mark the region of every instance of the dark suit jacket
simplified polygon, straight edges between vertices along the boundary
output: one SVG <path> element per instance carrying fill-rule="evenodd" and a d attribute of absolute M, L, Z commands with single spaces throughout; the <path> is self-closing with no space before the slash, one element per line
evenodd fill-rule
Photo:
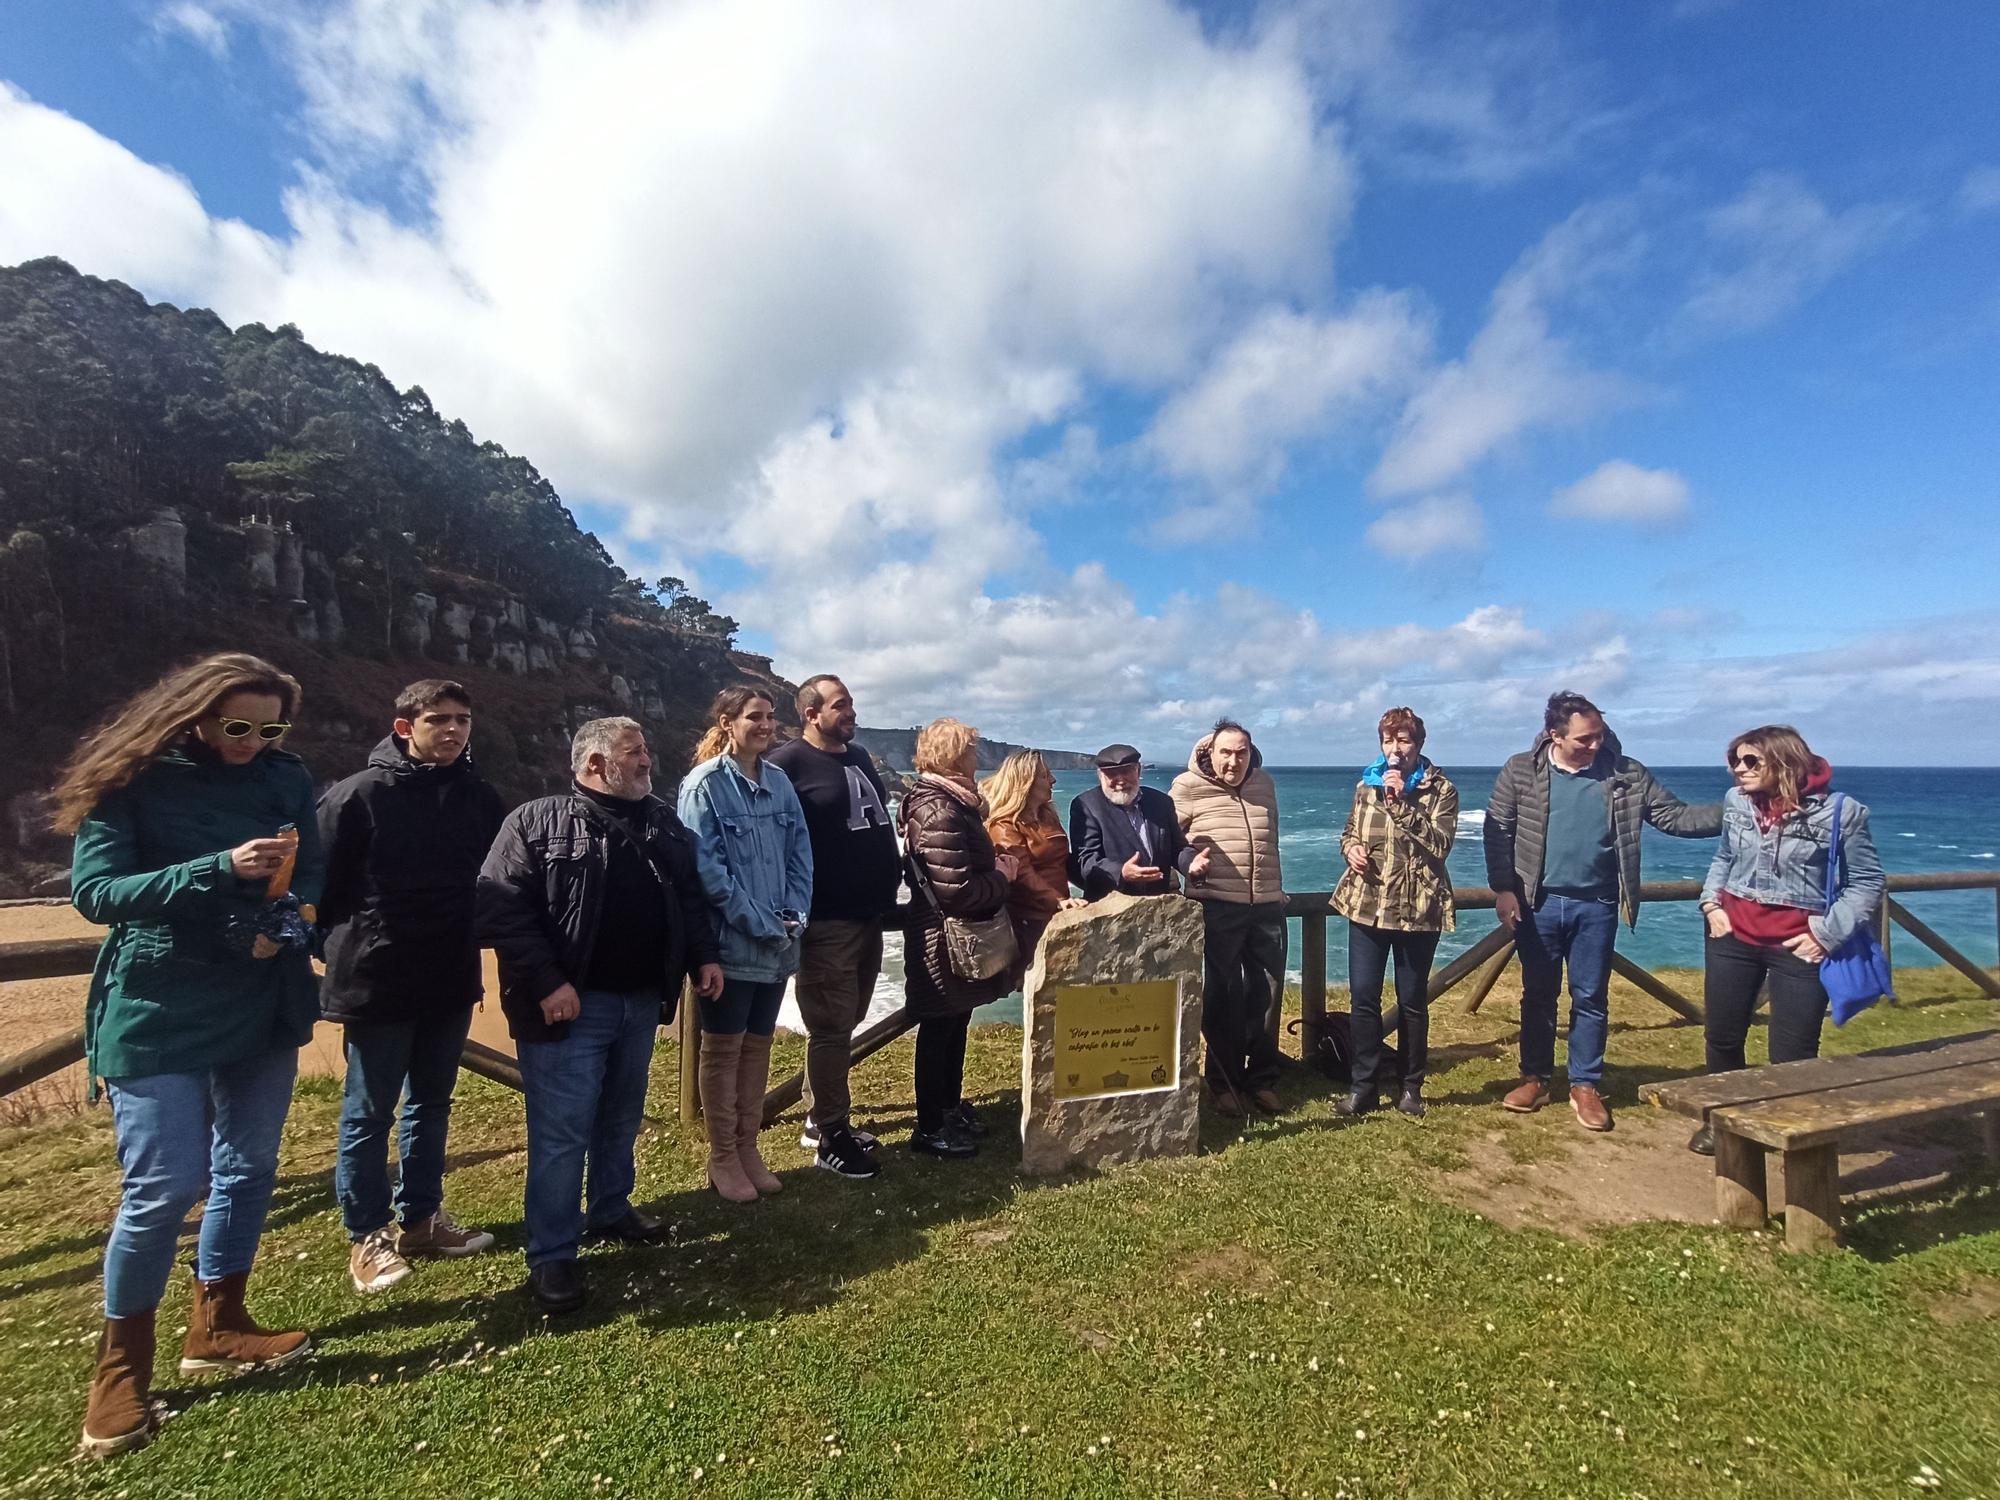
<path fill-rule="evenodd" d="M 1126 810 L 1113 805 L 1100 787 L 1089 788 L 1073 799 L 1069 813 L 1070 879 L 1083 890 L 1086 900 L 1095 901 L 1115 890 L 1137 895 L 1169 894 L 1178 888 L 1176 872 L 1183 874 L 1195 853 L 1185 842 L 1171 797 L 1157 789 L 1141 786 L 1137 805 L 1152 840 L 1152 856 L 1145 858 Z M 1119 878 L 1123 865 L 1135 853 L 1168 873 L 1164 881 L 1147 886 L 1124 886 Z"/>

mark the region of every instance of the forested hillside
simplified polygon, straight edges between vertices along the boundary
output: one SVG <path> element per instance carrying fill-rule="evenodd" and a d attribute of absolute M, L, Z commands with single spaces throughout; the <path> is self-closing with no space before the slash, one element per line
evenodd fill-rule
<path fill-rule="evenodd" d="M 151 304 L 133 290 L 46 259 L 0 270 L 0 719 L 9 725 L 10 755 L 0 759 L 0 895 L 54 888 L 63 851 L 38 830 L 37 794 L 76 739 L 107 707 L 175 662 L 205 651 L 240 647 L 266 654 L 301 678 L 307 697 L 292 744 L 324 779 L 354 770 L 386 726 L 395 689 L 421 675 L 462 678 L 477 697 L 476 756 L 489 775 L 517 798 L 561 783 L 573 725 L 598 713 L 627 712 L 647 723 L 670 768 L 680 765 L 710 695 L 727 680 L 769 676 L 769 661 L 732 650 L 735 625 L 669 578 L 649 585 L 625 575 L 532 465 L 435 410 L 421 388 L 398 391 L 376 367 L 315 350 L 293 327 L 231 329 L 211 312 Z"/>

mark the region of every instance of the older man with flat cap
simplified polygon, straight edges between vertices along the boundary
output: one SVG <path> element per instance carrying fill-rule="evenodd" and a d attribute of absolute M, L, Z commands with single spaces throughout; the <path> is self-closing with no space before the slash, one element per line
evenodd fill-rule
<path fill-rule="evenodd" d="M 1194 854 L 1182 834 L 1172 801 L 1166 793 L 1140 785 L 1141 753 L 1130 744 L 1114 743 L 1094 756 L 1099 785 L 1074 797 L 1069 811 L 1070 878 L 1092 902 L 1114 891 L 1143 896 L 1174 893 Z"/>

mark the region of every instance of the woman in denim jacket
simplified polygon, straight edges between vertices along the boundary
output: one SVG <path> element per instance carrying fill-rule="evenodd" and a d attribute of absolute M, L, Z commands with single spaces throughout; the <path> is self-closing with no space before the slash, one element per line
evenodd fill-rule
<path fill-rule="evenodd" d="M 709 726 L 678 796 L 678 815 L 696 836 L 698 868 L 719 929 L 724 987 L 718 999 L 700 1001 L 702 1033 L 699 1078 L 710 1144 L 709 1179 L 719 1194 L 732 1202 L 747 1202 L 781 1189 L 782 1183 L 766 1166 L 756 1148 L 775 1024 L 787 980 L 799 967 L 800 938 L 812 900 L 812 854 L 801 805 L 786 773 L 764 759 L 777 727 L 773 699 L 760 688 L 741 686 L 724 690 L 712 704 Z"/>
<path fill-rule="evenodd" d="M 1851 798 L 1841 798 L 1839 882 L 1829 906 L 1827 868 L 1834 816 L 1831 767 L 1789 726 L 1762 726 L 1732 740 L 1726 758 L 1737 785 L 1725 797 L 1723 833 L 1703 887 L 1700 903 L 1707 923 L 1705 990 L 1707 1072 L 1714 1073 L 1746 1067 L 1745 1042 L 1760 985 L 1770 980 L 1769 1059 L 1773 1064 L 1816 1057 L 1828 999 L 1817 966 L 1863 925 L 1875 920 L 1886 887 L 1865 806 Z M 1688 1145 L 1699 1154 L 1713 1154 L 1712 1133 L 1705 1123 Z"/>

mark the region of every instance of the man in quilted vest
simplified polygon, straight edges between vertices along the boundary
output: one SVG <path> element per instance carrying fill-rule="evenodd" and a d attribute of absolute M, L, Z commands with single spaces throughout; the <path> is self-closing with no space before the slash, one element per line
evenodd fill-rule
<path fill-rule="evenodd" d="M 1206 1078 L 1214 1108 L 1224 1116 L 1241 1117 L 1248 1103 L 1270 1114 L 1282 1109 L 1275 1087 L 1281 1061 L 1272 1019 L 1282 998 L 1286 940 L 1275 787 L 1246 728 L 1225 718 L 1193 748 L 1188 770 L 1176 778 L 1170 790 L 1180 826 L 1194 854 L 1187 869 L 1189 895 L 1203 903 L 1205 944 L 1203 1030 L 1207 1045 Z"/>

